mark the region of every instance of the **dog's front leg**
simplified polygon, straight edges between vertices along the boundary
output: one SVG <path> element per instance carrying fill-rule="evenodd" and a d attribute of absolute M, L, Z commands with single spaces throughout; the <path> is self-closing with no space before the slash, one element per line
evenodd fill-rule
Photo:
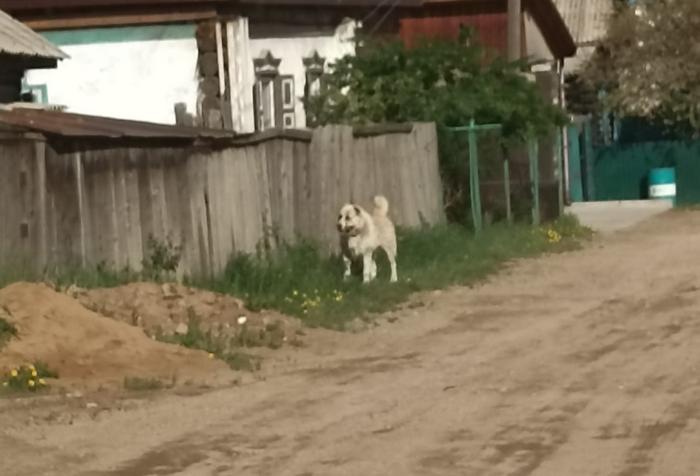
<path fill-rule="evenodd" d="M 351 276 L 351 272 L 352 260 L 347 257 L 347 256 L 343 255 L 343 259 L 345 267 L 345 269 L 343 278 L 346 280 L 350 278 Z"/>
<path fill-rule="evenodd" d="M 363 256 L 363 282 L 366 283 L 370 282 L 372 280 L 373 262 L 372 253 L 365 253 Z"/>

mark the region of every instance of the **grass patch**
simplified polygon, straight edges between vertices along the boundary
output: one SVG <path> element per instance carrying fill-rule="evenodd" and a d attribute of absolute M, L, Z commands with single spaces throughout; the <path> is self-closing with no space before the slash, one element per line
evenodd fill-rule
<path fill-rule="evenodd" d="M 191 317 L 188 322 L 187 332 L 183 334 L 163 335 L 156 335 L 157 339 L 163 342 L 179 345 L 192 349 L 207 351 L 212 356 L 224 361 L 234 370 L 255 371 L 261 369 L 261 358 L 242 351 L 238 348 L 265 346 L 272 348 L 281 347 L 284 334 L 279 324 L 268 325 L 265 329 L 253 330 L 244 325 L 240 333 L 236 336 L 227 336 L 214 333 L 210 330 L 204 330 L 196 318 Z"/>
<path fill-rule="evenodd" d="M 378 276 L 376 281 L 364 286 L 358 276 L 346 281 L 342 280 L 343 266 L 340 258 L 324 258 L 314 245 L 307 243 L 283 247 L 271 255 L 240 255 L 231 261 L 222 278 L 212 282 L 197 284 L 216 291 L 243 297 L 252 309 L 269 308 L 302 318 L 309 325 L 341 329 L 351 320 L 359 316 L 385 311 L 406 300 L 411 293 L 473 283 L 496 271 L 501 265 L 512 259 L 536 256 L 543 253 L 569 250 L 579 246 L 580 241 L 591 236 L 591 231 L 581 226 L 573 216 L 565 216 L 552 223 L 541 227 L 518 224 L 510 226 L 494 225 L 476 235 L 462 226 L 448 225 L 411 231 L 399 230 L 398 257 L 399 283 L 389 284 L 389 265 L 383 253 L 377 252 Z"/>
<path fill-rule="evenodd" d="M 11 339 L 17 335 L 17 330 L 15 326 L 4 318 L 0 317 L 0 349 L 6 345 Z"/>
<path fill-rule="evenodd" d="M 154 391 L 163 389 L 165 386 L 161 380 L 154 378 L 129 377 L 125 377 L 124 382 L 124 389 L 132 391 Z"/>
<path fill-rule="evenodd" d="M 0 388 L 4 391 L 15 392 L 36 392 L 43 391 L 48 389 L 48 384 L 45 379 L 52 378 L 58 378 L 58 374 L 49 368 L 48 365 L 42 362 L 37 362 L 33 364 L 22 365 L 12 369 L 2 376 L 2 384 Z"/>

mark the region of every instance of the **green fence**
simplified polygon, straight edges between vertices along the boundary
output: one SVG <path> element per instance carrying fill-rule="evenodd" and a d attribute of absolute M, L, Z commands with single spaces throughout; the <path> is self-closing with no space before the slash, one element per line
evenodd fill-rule
<path fill-rule="evenodd" d="M 466 195 L 463 204 L 465 217 L 478 232 L 488 222 L 501 219 L 510 222 L 526 219 L 536 224 L 542 219 L 551 217 L 550 207 L 561 211 L 562 206 L 558 204 L 552 207 L 551 202 L 561 202 L 563 198 L 559 180 L 554 185 L 554 197 L 547 197 L 547 213 L 543 213 L 541 206 L 543 189 L 552 188 L 552 184 L 542 184 L 540 168 L 540 138 L 530 137 L 527 141 L 515 146 L 505 147 L 501 137 L 503 127 L 498 124 L 476 124 L 472 121 L 468 126 L 448 128 L 441 138 L 441 149 L 443 153 L 443 174 L 448 173 L 452 178 L 460 177 L 462 194 Z M 561 144 L 555 141 L 553 155 L 556 159 L 556 176 L 559 177 L 558 166 L 561 162 Z M 552 154 L 547 157 L 552 160 Z"/>
<path fill-rule="evenodd" d="M 594 168 L 595 200 L 635 200 L 648 198 L 648 174 L 651 169 L 661 167 L 676 167 L 676 203 L 681 204 L 700 204 L 700 141 L 662 141 L 631 144 L 620 144 L 596 149 Z"/>

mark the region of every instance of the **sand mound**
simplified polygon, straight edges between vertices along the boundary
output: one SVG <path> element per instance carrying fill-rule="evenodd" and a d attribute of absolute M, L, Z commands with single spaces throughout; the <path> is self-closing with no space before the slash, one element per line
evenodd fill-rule
<path fill-rule="evenodd" d="M 141 329 L 103 316 L 87 309 L 75 299 L 65 294 L 61 294 L 42 284 L 17 283 L 0 290 L 0 307 L 6 311 L 6 319 L 16 326 L 18 335 L 0 350 L 0 368 L 5 369 L 27 362 L 42 361 L 58 372 L 61 381 L 81 381 L 88 386 L 113 383 L 121 385 L 125 377 L 134 377 L 168 379 L 175 378 L 180 382 L 191 380 L 200 382 L 208 381 L 229 372 L 228 367 L 221 361 L 209 359 L 206 353 L 155 341 L 145 335 Z"/>
<path fill-rule="evenodd" d="M 161 284 L 142 282 L 111 288 L 85 290 L 73 287 L 66 292 L 74 297 L 87 308 L 100 314 L 144 329 L 148 335 L 172 335 L 178 331 L 182 332 L 194 320 L 203 330 L 235 340 L 242 346 L 279 347 L 285 342 L 291 342 L 298 338 L 296 331 L 302 327 L 300 321 L 273 311 L 254 312 L 246 308 L 241 300 L 230 296 L 176 284 Z M 241 332 L 245 333 L 247 342 L 240 343 Z"/>

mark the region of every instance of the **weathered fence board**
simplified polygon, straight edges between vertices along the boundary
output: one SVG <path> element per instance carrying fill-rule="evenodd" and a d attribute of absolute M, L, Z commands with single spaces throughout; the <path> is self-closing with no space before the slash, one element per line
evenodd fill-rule
<path fill-rule="evenodd" d="M 423 223 L 436 224 L 444 220 L 434 124 L 403 126 L 383 135 L 379 129 L 360 134 L 348 126 L 327 126 L 308 132 L 269 134 L 219 146 L 179 147 L 132 143 L 82 146 L 77 140 L 71 147 L 54 147 L 51 139 L 21 137 L 0 139 L 0 265 L 8 266 L 21 257 L 39 270 L 62 266 L 106 264 L 110 267 L 139 269 L 148 253 L 149 237 L 181 247 L 181 273 L 192 275 L 221 274 L 233 254 L 255 252 L 258 245 L 275 246 L 281 241 L 294 242 L 299 236 L 319 242 L 327 251 L 337 250 L 336 217 L 341 204 L 355 201 L 371 210 L 373 195 L 382 193 L 388 197 L 392 219 L 400 226 L 417 226 Z"/>

